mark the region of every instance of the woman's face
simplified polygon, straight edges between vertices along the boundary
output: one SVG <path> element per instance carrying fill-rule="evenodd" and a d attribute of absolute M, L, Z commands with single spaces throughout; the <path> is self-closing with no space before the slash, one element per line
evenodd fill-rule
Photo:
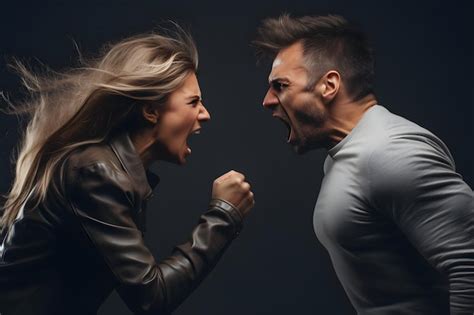
<path fill-rule="evenodd" d="M 191 149 L 187 142 L 188 138 L 194 134 L 199 134 L 201 127 L 201 123 L 210 119 L 210 114 L 204 106 L 202 102 L 201 93 L 195 73 L 191 73 L 185 78 L 183 85 L 170 94 L 166 103 L 159 111 L 158 120 L 154 127 L 155 149 L 158 159 L 167 161 L 178 164 L 185 164 L 187 156 L 191 154 Z"/>

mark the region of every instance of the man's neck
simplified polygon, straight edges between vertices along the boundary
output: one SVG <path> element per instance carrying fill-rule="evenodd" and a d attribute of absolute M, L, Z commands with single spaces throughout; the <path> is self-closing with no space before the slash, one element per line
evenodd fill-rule
<path fill-rule="evenodd" d="M 330 147 L 334 146 L 347 136 L 354 128 L 368 109 L 377 104 L 377 101 L 374 94 L 368 94 L 368 95 L 356 101 L 354 101 L 347 99 L 338 101 L 333 103 L 330 110 L 330 116 L 329 120 L 331 132 L 329 137 L 330 143 Z"/>

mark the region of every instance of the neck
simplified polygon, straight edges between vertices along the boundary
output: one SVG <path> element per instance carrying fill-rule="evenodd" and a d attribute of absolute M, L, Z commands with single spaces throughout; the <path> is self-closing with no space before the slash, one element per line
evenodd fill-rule
<path fill-rule="evenodd" d="M 368 94 L 368 95 L 356 101 L 353 101 L 348 99 L 335 102 L 331 105 L 329 112 L 329 127 L 330 131 L 329 138 L 329 148 L 334 146 L 347 136 L 354 128 L 368 109 L 377 104 L 377 101 L 374 94 Z"/>
<path fill-rule="evenodd" d="M 130 138 L 135 148 L 135 150 L 139 156 L 146 170 L 153 163 L 155 159 L 153 157 L 152 151 L 152 147 L 154 143 L 154 139 L 148 130 L 139 130 L 130 133 Z"/>

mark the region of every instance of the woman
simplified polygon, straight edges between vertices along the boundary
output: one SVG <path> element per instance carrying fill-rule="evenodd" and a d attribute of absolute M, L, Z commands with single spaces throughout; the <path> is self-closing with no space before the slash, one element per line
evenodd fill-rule
<path fill-rule="evenodd" d="M 253 194 L 243 175 L 232 171 L 215 180 L 209 209 L 201 217 L 188 242 L 177 247 L 169 257 L 157 264 L 143 241 L 145 205 L 158 178 L 145 169 L 154 161 L 162 159 L 183 165 L 191 151 L 187 143 L 188 136 L 200 132 L 201 124 L 211 118 L 202 101 L 196 74 L 198 60 L 196 48 L 190 36 L 178 28 L 174 34 L 149 34 L 126 39 L 108 48 L 100 59 L 79 69 L 38 78 L 18 62 L 15 66 L 32 95 L 24 104 L 13 108 L 17 112 L 27 112 L 30 118 L 19 153 L 14 182 L 4 207 L 0 253 L 0 314 L 94 314 L 112 290 L 116 289 L 129 308 L 136 314 L 168 314 L 180 304 L 209 272 L 240 229 L 242 220 L 253 206 Z"/>

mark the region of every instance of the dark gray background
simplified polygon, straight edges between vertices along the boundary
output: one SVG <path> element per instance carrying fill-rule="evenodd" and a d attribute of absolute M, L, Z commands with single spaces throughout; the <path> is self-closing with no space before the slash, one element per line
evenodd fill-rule
<path fill-rule="evenodd" d="M 472 158 L 473 150 L 473 57 L 472 6 L 469 1 L 319 1 L 194 2 L 172 1 L 24 2 L 2 4 L 0 26 L 0 89 L 14 96 L 18 94 L 19 80 L 6 70 L 5 57 L 16 56 L 27 61 L 36 58 L 57 70 L 74 64 L 77 56 L 71 39 L 75 39 L 86 56 L 96 53 L 102 43 L 149 30 L 165 19 L 174 20 L 190 28 L 197 42 L 200 53 L 200 83 L 206 105 L 211 113 L 212 119 L 204 128 L 201 136 L 192 141 L 193 153 L 185 167 L 162 164 L 155 167 L 162 180 L 150 205 L 149 212 L 147 242 L 158 259 L 167 255 L 174 245 L 185 240 L 201 213 L 206 209 L 213 179 L 232 169 L 246 173 L 255 193 L 256 207 L 247 220 L 243 231 L 212 273 L 175 313 L 179 315 L 202 314 L 354 314 L 353 310 L 334 273 L 326 253 L 315 237 L 312 225 L 312 213 L 322 177 L 322 165 L 326 152 L 321 150 L 299 157 L 285 144 L 286 128 L 262 108 L 261 101 L 267 87 L 268 65 L 257 66 L 250 43 L 261 18 L 288 12 L 297 15 L 338 13 L 358 22 L 369 35 L 375 47 L 377 60 L 377 74 L 376 87 L 379 103 L 429 129 L 442 138 L 452 151 L 459 171 L 470 186 L 474 186 Z M 11 178 L 10 157 L 17 140 L 17 119 L 0 114 L 0 193 L 8 190 Z M 100 314 L 131 314 L 115 293 L 101 308 Z"/>

